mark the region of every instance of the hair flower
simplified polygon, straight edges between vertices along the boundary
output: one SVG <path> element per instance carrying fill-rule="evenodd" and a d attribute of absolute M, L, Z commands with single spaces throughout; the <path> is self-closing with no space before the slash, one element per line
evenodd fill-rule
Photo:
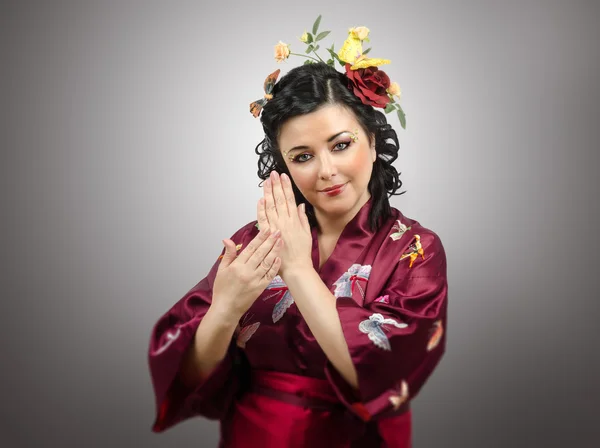
<path fill-rule="evenodd" d="M 279 43 L 275 45 L 274 50 L 274 54 L 275 60 L 279 63 L 284 61 L 288 58 L 290 54 L 290 50 L 289 45 L 281 41 L 279 41 Z"/>
<path fill-rule="evenodd" d="M 310 31 L 304 31 L 299 40 L 308 46 L 303 54 L 291 52 L 289 45 L 281 41 L 276 44 L 274 50 L 275 60 L 279 63 L 287 60 L 291 54 L 305 58 L 304 65 L 308 64 L 321 63 L 334 67 L 338 63 L 344 68 L 348 83 L 347 87 L 365 104 L 375 107 L 383 108 L 385 113 L 396 111 L 402 128 L 406 129 L 406 118 L 404 112 L 396 100 L 400 99 L 401 91 L 397 83 L 391 82 L 387 74 L 382 70 L 378 69 L 379 66 L 392 63 L 389 59 L 371 58 L 367 56 L 371 48 L 363 50 L 362 41 L 370 42 L 370 29 L 362 26 L 348 28 L 348 35 L 338 53 L 334 49 L 334 45 L 325 48 L 331 57 L 323 60 L 317 52 L 320 48 L 320 42 L 329 35 L 330 31 L 319 31 L 321 15 L 319 15 Z M 263 98 L 251 103 L 250 110 L 255 117 L 259 115 L 263 106 L 272 98 L 272 90 L 277 78 L 273 72 L 267 79 L 265 83 L 265 94 Z"/>
<path fill-rule="evenodd" d="M 357 38 L 362 41 L 364 40 L 369 41 L 368 36 L 370 31 L 367 27 L 361 26 L 357 27 L 351 28 L 350 27 L 349 32 L 353 37 Z"/>

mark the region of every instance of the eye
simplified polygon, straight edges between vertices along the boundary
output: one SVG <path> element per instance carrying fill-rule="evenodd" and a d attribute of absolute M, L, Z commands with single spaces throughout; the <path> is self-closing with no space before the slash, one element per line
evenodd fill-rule
<path fill-rule="evenodd" d="M 293 158 L 292 157 L 292 162 L 297 163 L 303 163 L 311 159 L 312 157 L 313 156 L 307 153 L 303 153 L 299 155 L 298 155 Z"/>
<path fill-rule="evenodd" d="M 344 141 L 346 142 L 341 142 L 337 143 L 334 147 L 334 151 L 342 151 L 348 148 L 349 147 L 351 142 L 349 141 Z M 340 145 L 343 145 L 341 148 Z"/>

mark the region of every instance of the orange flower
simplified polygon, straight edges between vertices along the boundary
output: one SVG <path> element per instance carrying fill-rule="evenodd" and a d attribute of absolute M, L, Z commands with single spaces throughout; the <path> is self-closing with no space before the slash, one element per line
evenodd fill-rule
<path fill-rule="evenodd" d="M 289 45 L 281 41 L 279 41 L 279 42 L 274 48 L 274 55 L 275 59 L 278 63 L 284 61 L 289 57 L 290 53 Z"/>

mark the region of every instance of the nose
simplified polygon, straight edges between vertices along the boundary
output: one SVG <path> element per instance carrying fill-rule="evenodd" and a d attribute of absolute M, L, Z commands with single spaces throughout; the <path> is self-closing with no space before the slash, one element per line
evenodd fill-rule
<path fill-rule="evenodd" d="M 319 176 L 322 180 L 328 180 L 337 174 L 337 168 L 332 155 L 329 151 L 324 151 L 319 158 L 320 159 Z"/>

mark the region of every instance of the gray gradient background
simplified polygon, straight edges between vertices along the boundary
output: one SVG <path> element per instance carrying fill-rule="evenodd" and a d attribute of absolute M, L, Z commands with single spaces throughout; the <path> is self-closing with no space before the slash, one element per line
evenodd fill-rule
<path fill-rule="evenodd" d="M 450 292 L 448 346 L 445 358 L 414 404 L 415 447 L 598 447 L 599 351 L 598 196 L 599 12 L 598 1 L 428 1 L 346 2 L 344 7 L 307 0 L 300 2 L 221 2 L 207 7 L 198 2 L 2 2 L 0 7 L 1 181 L 2 214 L 0 440 L 1 447 L 163 447 L 184 446 L 215 447 L 217 423 L 193 418 L 160 436 L 150 433 L 155 408 L 145 355 L 152 326 L 159 316 L 205 275 L 221 248 L 220 240 L 254 218 L 259 195 L 254 146 L 262 139 L 260 123 L 248 113 L 248 104 L 261 96 L 264 77 L 278 67 L 272 58 L 272 46 L 280 39 L 302 49 L 296 38 L 322 13 L 322 28 L 334 31 L 325 42 L 340 47 L 349 26 L 366 25 L 372 29 L 373 55 L 392 59 L 386 71 L 401 85 L 409 129 L 402 131 L 395 116 L 388 117 L 399 132 L 401 152 L 397 162 L 407 194 L 392 199 L 392 205 L 439 233 L 448 254 Z M 296 58 L 281 67 L 284 73 L 300 61 Z"/>

